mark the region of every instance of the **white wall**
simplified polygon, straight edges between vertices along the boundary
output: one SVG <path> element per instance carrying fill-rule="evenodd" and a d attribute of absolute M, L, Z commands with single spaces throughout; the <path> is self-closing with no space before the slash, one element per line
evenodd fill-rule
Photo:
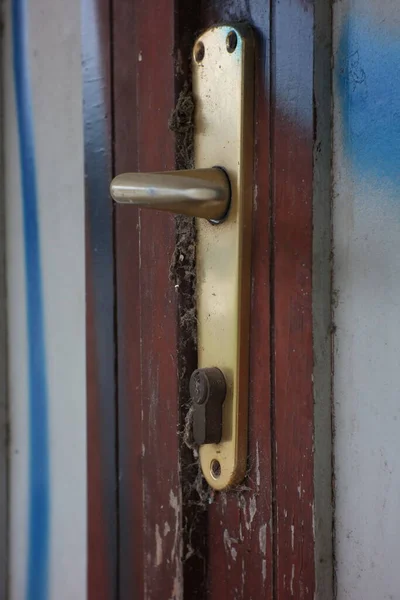
<path fill-rule="evenodd" d="M 400 8 L 398 0 L 343 0 L 334 4 L 334 195 L 333 199 L 334 231 L 335 344 L 334 387 L 336 484 L 336 549 L 338 600 L 378 600 L 400 598 L 400 570 L 398 566 L 400 550 L 400 178 Z"/>
<path fill-rule="evenodd" d="M 36 0 L 28 3 L 29 40 L 28 45 L 29 67 L 33 101 L 33 114 L 38 183 L 39 223 L 44 297 L 44 310 L 48 392 L 50 479 L 50 550 L 48 598 L 56 600 L 77 600 L 86 598 L 86 422 L 84 235 L 84 194 L 80 30 L 80 0 Z M 28 538 L 28 509 L 29 431 L 25 268 L 19 152 L 16 121 L 11 38 L 11 0 L 7 0 L 5 10 L 5 60 L 4 64 L 6 231 L 9 343 L 9 394 L 11 425 L 10 536 L 10 599 L 17 600 L 26 599 L 26 585 Z"/>

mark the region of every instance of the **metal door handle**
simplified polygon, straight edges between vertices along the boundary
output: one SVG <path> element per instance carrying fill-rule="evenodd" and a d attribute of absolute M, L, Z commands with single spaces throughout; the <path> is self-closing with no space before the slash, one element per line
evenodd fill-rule
<path fill-rule="evenodd" d="M 119 203 L 132 205 L 207 219 L 213 222 L 220 222 L 228 212 L 230 197 L 230 185 L 226 173 L 220 168 L 211 168 L 155 173 L 128 173 L 119 175 L 111 181 L 110 191 L 112 198 Z"/>

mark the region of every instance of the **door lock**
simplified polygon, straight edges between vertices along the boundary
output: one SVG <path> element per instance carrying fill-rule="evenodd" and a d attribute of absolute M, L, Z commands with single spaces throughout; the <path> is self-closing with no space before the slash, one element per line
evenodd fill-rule
<path fill-rule="evenodd" d="M 224 25 L 207 30 L 196 41 L 193 50 L 193 92 L 195 103 L 194 143 L 195 169 L 162 173 L 129 173 L 117 176 L 111 183 L 111 196 L 117 202 L 197 217 L 196 264 L 197 280 L 198 368 L 192 375 L 190 383 L 191 396 L 195 404 L 194 417 L 194 437 L 200 446 L 199 454 L 203 474 L 213 488 L 221 490 L 239 483 L 245 475 L 247 459 L 249 331 L 251 275 L 251 221 L 252 217 L 254 44 L 251 28 L 243 25 L 233 26 Z"/>
<path fill-rule="evenodd" d="M 193 423 L 193 437 L 196 444 L 200 445 L 213 443 L 219 445 L 222 435 L 222 407 L 226 394 L 226 383 L 224 375 L 220 369 L 214 367 L 210 368 L 196 369 L 192 374 L 190 380 L 190 395 L 194 404 Z"/>

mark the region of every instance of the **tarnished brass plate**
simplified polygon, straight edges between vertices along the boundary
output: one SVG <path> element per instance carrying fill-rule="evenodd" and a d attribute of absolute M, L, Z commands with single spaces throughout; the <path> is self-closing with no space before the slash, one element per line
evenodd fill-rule
<path fill-rule="evenodd" d="M 203 219 L 197 219 L 197 277 L 198 367 L 220 367 L 227 381 L 227 394 L 223 408 L 223 431 L 221 443 L 200 446 L 200 461 L 205 478 L 213 488 L 221 490 L 239 483 L 245 475 L 247 459 L 248 399 L 249 371 L 249 323 L 251 276 L 251 225 L 253 194 L 253 143 L 254 40 L 250 28 L 241 26 L 224 26 L 209 29 L 198 38 L 193 48 L 193 87 L 196 108 L 195 125 L 195 169 L 221 167 L 228 173 L 231 184 L 231 205 L 227 217 L 222 223 L 214 224 Z"/>

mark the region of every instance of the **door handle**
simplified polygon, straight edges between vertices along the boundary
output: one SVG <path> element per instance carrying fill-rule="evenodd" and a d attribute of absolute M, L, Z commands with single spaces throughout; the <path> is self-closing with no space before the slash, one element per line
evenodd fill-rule
<path fill-rule="evenodd" d="M 160 210 L 193 217 L 204 218 L 216 223 L 222 220 L 227 215 L 230 199 L 230 184 L 226 173 L 221 168 L 210 168 L 154 173 L 129 173 L 120 175 L 114 178 L 110 187 L 111 196 L 117 203 L 134 205 L 139 207 Z"/>
<path fill-rule="evenodd" d="M 247 457 L 250 294 L 251 286 L 251 242 L 253 154 L 253 139 L 254 40 L 251 29 L 242 24 L 235 26 L 223 25 L 207 30 L 196 41 L 193 49 L 192 76 L 195 107 L 194 134 L 195 169 L 160 173 L 130 173 L 119 175 L 111 182 L 111 195 L 116 202 L 197 217 L 196 262 L 196 287 L 198 346 L 198 368 L 191 376 L 190 390 L 194 405 L 194 435 L 200 447 L 199 454 L 203 474 L 212 488 L 222 490 L 239 483 L 246 473 Z"/>

